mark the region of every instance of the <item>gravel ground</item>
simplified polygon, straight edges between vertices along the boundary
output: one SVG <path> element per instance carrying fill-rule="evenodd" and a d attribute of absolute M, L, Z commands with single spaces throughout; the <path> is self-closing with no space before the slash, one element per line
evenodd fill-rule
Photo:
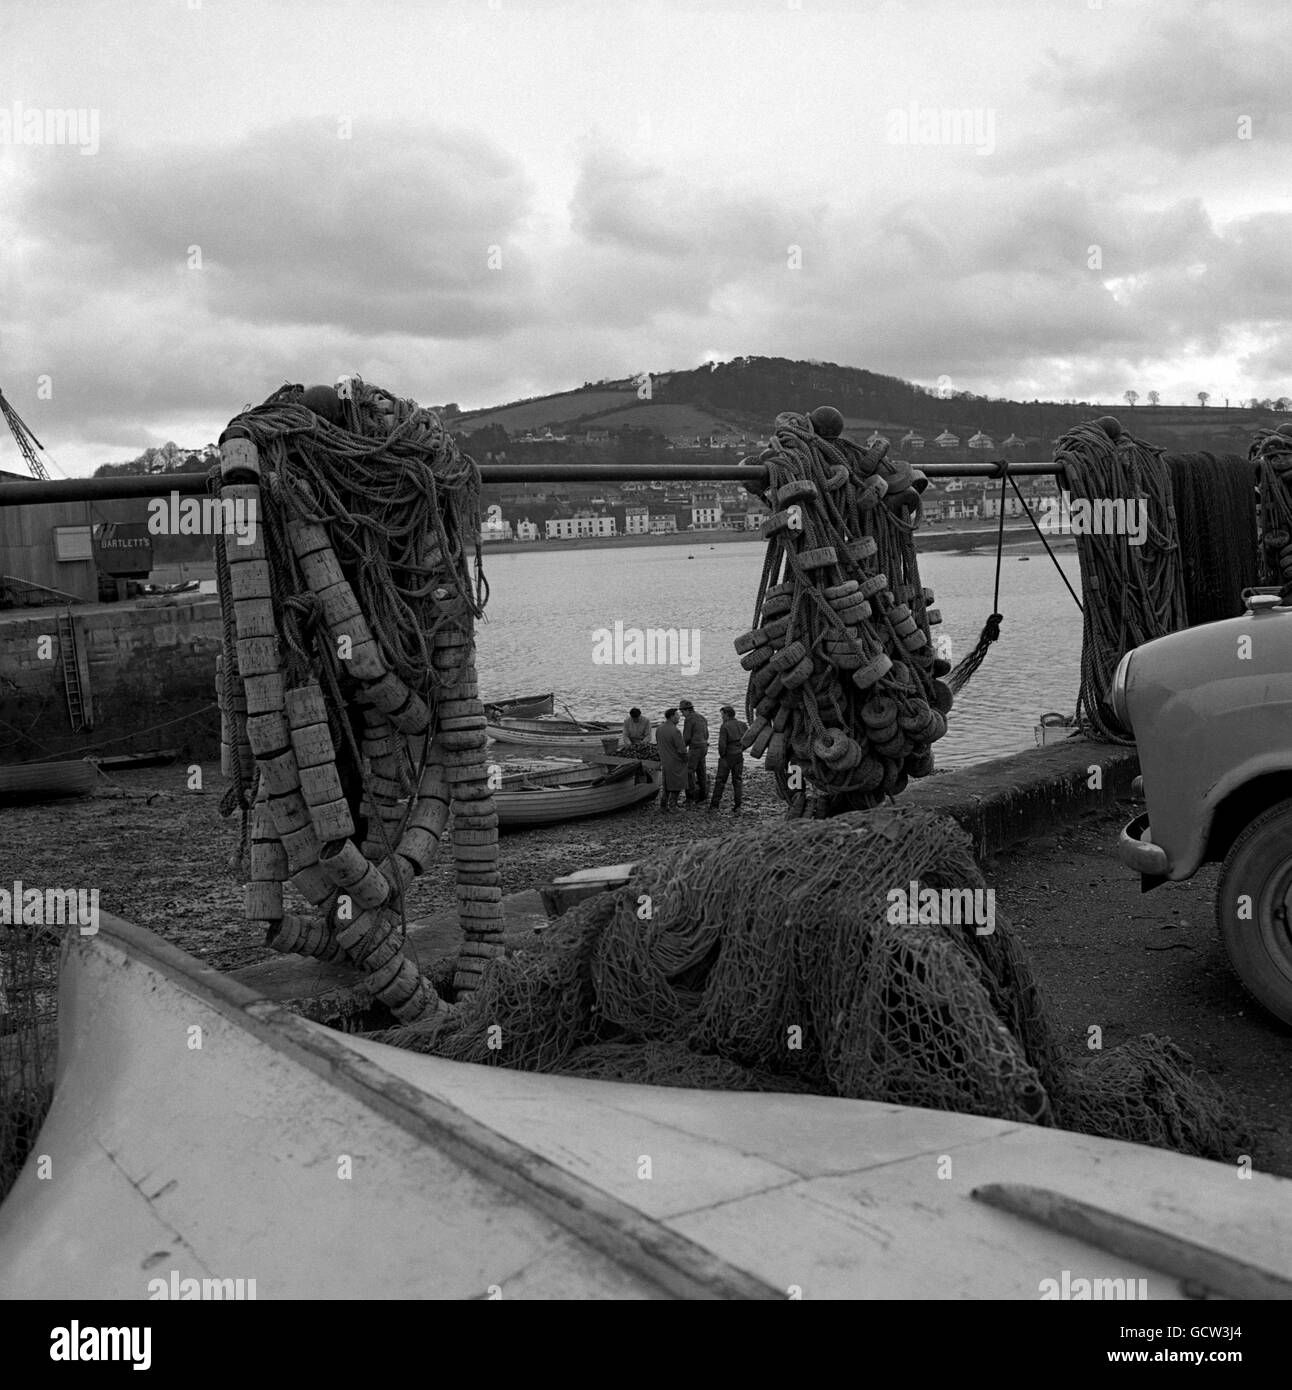
<path fill-rule="evenodd" d="M 101 909 L 142 925 L 219 969 L 232 970 L 276 955 L 242 921 L 242 889 L 229 868 L 241 834 L 239 816 L 221 818 L 218 805 L 227 786 L 217 763 L 201 764 L 201 790 L 188 790 L 188 765 L 102 774 L 94 797 L 5 810 L 5 837 L 0 846 L 0 884 L 21 878 L 31 885 L 99 888 Z M 580 868 L 628 861 L 703 836 L 729 833 L 733 826 L 782 816 L 772 779 L 759 769 L 745 777 L 745 803 L 738 819 L 732 815 L 729 788 L 719 813 L 685 810 L 662 816 L 654 802 L 599 819 L 503 834 L 501 860 L 504 895 L 524 890 Z M 414 881 L 409 894 L 409 918 L 416 921 L 455 908 L 451 862 Z M 301 899 L 296 910 L 310 910 Z"/>
<path fill-rule="evenodd" d="M 1256 1167 L 1292 1178 L 1292 1033 L 1263 1013 L 1245 994 L 1228 965 L 1213 922 L 1214 866 L 1192 880 L 1141 895 L 1137 879 L 1115 858 L 1115 840 L 1125 813 L 1083 822 L 1060 835 L 1040 838 L 1000 854 L 983 868 L 1001 911 L 1018 930 L 1045 993 L 1054 1023 L 1075 1056 L 1084 1054 L 1088 1027 L 1100 1026 L 1105 1049 L 1147 1031 L 1172 1038 L 1220 1083 L 1243 1111 L 1256 1138 Z M 204 765 L 202 791 L 189 791 L 181 766 L 114 774 L 93 798 L 6 811 L 0 882 L 100 888 L 101 907 L 143 925 L 214 966 L 229 970 L 274 956 L 241 921 L 241 889 L 227 867 L 238 840 L 238 819 L 221 820 L 217 807 L 225 785 L 216 765 Z M 746 777 L 746 804 L 738 823 L 728 810 L 660 816 L 654 803 L 606 818 L 505 834 L 501 855 L 504 893 L 523 890 L 575 869 L 630 860 L 699 837 L 728 833 L 736 825 L 778 820 L 783 815 L 771 779 L 758 769 Z M 414 884 L 409 916 L 420 920 L 453 907 L 451 867 L 442 867 Z"/>

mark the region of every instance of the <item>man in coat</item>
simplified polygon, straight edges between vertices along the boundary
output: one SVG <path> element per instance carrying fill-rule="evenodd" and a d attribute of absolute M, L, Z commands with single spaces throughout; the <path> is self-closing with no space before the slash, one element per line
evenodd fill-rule
<path fill-rule="evenodd" d="M 682 735 L 688 758 L 687 801 L 696 804 L 697 810 L 708 798 L 707 753 L 709 736 L 707 721 L 697 712 L 689 699 L 683 698 L 678 707 L 684 718 Z"/>
<path fill-rule="evenodd" d="M 733 793 L 733 814 L 741 810 L 744 755 L 741 741 L 747 726 L 736 718 L 734 706 L 722 706 L 723 721 L 719 731 L 718 754 L 714 786 L 709 808 L 711 812 L 719 809 L 726 782 L 730 776 Z"/>
<path fill-rule="evenodd" d="M 656 740 L 663 776 L 663 784 L 660 800 L 660 812 L 676 812 L 678 794 L 687 788 L 687 752 L 679 722 L 679 712 L 676 707 L 665 710 L 663 719 L 656 731 Z"/>

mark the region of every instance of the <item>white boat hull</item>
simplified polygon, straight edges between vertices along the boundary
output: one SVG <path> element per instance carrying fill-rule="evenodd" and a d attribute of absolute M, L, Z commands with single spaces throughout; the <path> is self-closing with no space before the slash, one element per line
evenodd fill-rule
<path fill-rule="evenodd" d="M 1145 1278 L 1149 1298 L 1180 1298 L 1179 1280 L 984 1206 L 969 1195 L 981 1183 L 1041 1184 L 1286 1275 L 1292 1274 L 1292 1183 L 1260 1174 L 1238 1183 L 1227 1166 L 1132 1145 L 980 1117 L 823 1097 L 692 1091 L 598 1082 L 447 1062 L 335 1033 L 286 1012 L 144 931 L 104 914 L 98 936 L 70 938 L 60 1000 L 60 1055 L 56 1098 L 35 1150 L 48 1160 L 47 1178 L 30 1162 L 0 1212 L 0 1298 L 144 1299 L 182 1279 L 255 1279 L 257 1298 L 637 1298 L 1038 1298 L 1048 1279 Z"/>
<path fill-rule="evenodd" d="M 627 778 L 598 785 L 544 788 L 536 790 L 509 790 L 505 778 L 503 788 L 494 793 L 494 802 L 501 828 L 526 828 L 559 823 L 585 817 L 612 813 L 650 800 L 659 794 L 662 778 L 658 771 L 647 780 L 637 781 Z"/>
<path fill-rule="evenodd" d="M 509 723 L 488 722 L 486 728 L 487 735 L 496 742 L 528 747 L 589 750 L 603 752 L 603 739 L 614 736 L 615 731 L 608 727 L 603 731 L 586 733 L 558 728 L 548 730 L 519 727 Z M 518 721 L 518 723 L 538 723 L 541 721 Z"/>

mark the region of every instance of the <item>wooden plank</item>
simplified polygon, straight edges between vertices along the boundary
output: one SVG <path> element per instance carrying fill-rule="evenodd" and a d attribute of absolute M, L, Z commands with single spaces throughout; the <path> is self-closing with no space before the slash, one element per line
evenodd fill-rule
<path fill-rule="evenodd" d="M 990 1184 L 973 1190 L 971 1196 L 987 1205 L 1018 1215 L 1118 1256 L 1135 1260 L 1211 1293 L 1234 1299 L 1292 1300 L 1292 1281 L 1219 1252 L 1049 1189 L 1017 1184 Z"/>

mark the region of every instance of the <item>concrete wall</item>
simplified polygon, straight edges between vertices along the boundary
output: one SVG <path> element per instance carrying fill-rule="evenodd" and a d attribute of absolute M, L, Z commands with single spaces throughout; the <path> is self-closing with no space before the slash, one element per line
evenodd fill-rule
<path fill-rule="evenodd" d="M 71 608 L 77 639 L 81 677 L 94 728 L 77 735 L 71 731 L 57 639 L 57 609 L 19 610 L 0 616 L 0 762 L 23 761 L 82 749 L 106 754 L 170 746 L 197 758 L 219 756 L 219 716 L 214 707 L 214 672 L 221 634 L 218 600 L 185 596 L 181 599 Z M 38 637 L 52 636 L 52 660 L 38 656 Z"/>

